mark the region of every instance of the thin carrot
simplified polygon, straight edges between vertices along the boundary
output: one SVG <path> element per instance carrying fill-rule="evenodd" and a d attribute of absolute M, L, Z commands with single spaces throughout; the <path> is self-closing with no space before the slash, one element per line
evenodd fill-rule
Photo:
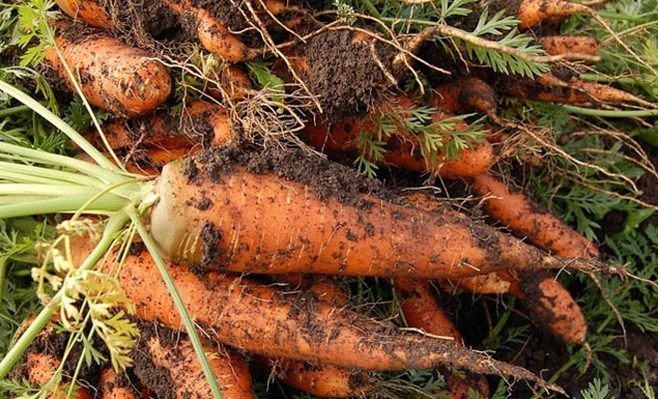
<path fill-rule="evenodd" d="M 81 24 L 68 24 L 55 41 L 63 56 L 62 61 L 53 47 L 45 51 L 45 61 L 74 93 L 75 89 L 71 76 L 66 72 L 63 62 L 68 64 L 81 87 L 84 95 L 91 104 L 128 116 L 136 116 L 145 114 L 153 110 L 168 98 L 171 90 L 171 79 L 166 68 L 143 51 L 126 45 L 97 31 L 79 40 L 75 40 L 72 35 L 76 29 L 82 29 Z"/>
<path fill-rule="evenodd" d="M 83 22 L 94 27 L 111 29 L 113 26 L 113 22 L 101 4 L 93 0 L 56 0 L 57 4 L 64 13 L 77 20 L 78 19 Z"/>
<path fill-rule="evenodd" d="M 259 55 L 260 51 L 249 47 L 237 38 L 226 26 L 215 19 L 208 10 L 193 6 L 189 0 L 163 0 L 168 7 L 177 14 L 184 17 L 190 17 L 194 19 L 196 23 L 196 34 L 203 47 L 210 52 L 221 57 L 229 62 L 237 62 L 246 61 L 254 58 Z"/>

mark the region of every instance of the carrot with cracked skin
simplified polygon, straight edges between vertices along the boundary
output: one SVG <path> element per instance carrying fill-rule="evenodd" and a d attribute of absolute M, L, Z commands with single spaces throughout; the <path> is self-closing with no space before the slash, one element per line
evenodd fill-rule
<path fill-rule="evenodd" d="M 192 320 L 203 326 L 210 338 L 236 348 L 255 352 L 271 357 L 280 357 L 364 370 L 380 371 L 414 369 L 431 369 L 440 365 L 459 368 L 479 373 L 511 376 L 535 382 L 543 386 L 560 391 L 558 387 L 548 385 L 541 379 L 524 369 L 501 362 L 463 348 L 445 344 L 440 340 L 398 330 L 390 324 L 380 324 L 369 318 L 349 310 L 335 307 L 309 297 L 291 295 L 243 276 L 231 277 L 214 271 L 202 276 L 191 272 L 184 264 L 167 266 Z M 157 320 L 170 328 L 180 328 L 182 321 L 153 260 L 143 249 L 140 254 L 126 256 L 117 278 L 126 295 L 135 306 L 135 315 L 145 320 Z M 93 245 L 87 237 L 81 237 L 73 244 L 76 257 L 83 258 Z M 103 269 L 107 271 L 114 261 L 108 261 Z"/>
<path fill-rule="evenodd" d="M 419 278 L 447 278 L 464 277 L 509 268 L 520 270 L 569 267 L 588 270 L 596 269 L 604 265 L 572 259 L 568 264 L 490 226 L 454 216 L 431 213 L 371 196 L 354 194 L 342 201 L 332 197 L 322 199 L 307 185 L 280 177 L 265 169 L 283 167 L 282 160 L 296 164 L 293 172 L 310 168 L 328 168 L 328 163 L 314 159 L 311 165 L 303 154 L 292 152 L 281 153 L 281 160 L 267 160 L 273 164 L 260 168 L 264 173 L 248 172 L 243 165 L 226 160 L 226 152 L 206 151 L 193 158 L 166 165 L 154 189 L 159 198 L 150 213 L 151 231 L 164 256 L 173 261 L 186 261 L 201 267 L 215 265 L 229 271 L 273 274 L 282 273 L 340 274 L 358 276 L 403 276 Z M 340 181 L 332 174 L 333 184 L 355 184 Z M 210 205 L 202 207 L 194 206 L 199 200 Z M 319 175 L 312 180 L 321 184 Z"/>
<path fill-rule="evenodd" d="M 150 391 L 158 397 L 169 397 L 175 399 L 203 399 L 212 397 L 212 393 L 193 348 L 191 341 L 185 335 L 181 336 L 178 331 L 170 330 L 159 327 L 145 327 L 146 323 L 141 323 L 142 336 L 138 343 L 139 347 L 134 368 L 135 374 Z M 254 398 L 250 371 L 242 356 L 219 344 L 203 341 L 203 347 L 223 398 L 228 399 L 249 399 Z M 154 370 L 162 374 L 154 381 Z M 152 328 L 152 332 L 144 333 L 148 328 Z"/>
<path fill-rule="evenodd" d="M 79 20 L 93 27 L 109 29 L 113 27 L 113 22 L 103 7 L 97 1 L 91 0 L 56 0 L 56 2 L 59 7 L 64 13 L 77 20 Z"/>
<path fill-rule="evenodd" d="M 261 52 L 257 49 L 251 48 L 246 45 L 223 24 L 215 19 L 208 10 L 193 6 L 189 0 L 163 0 L 168 7 L 177 14 L 184 18 L 193 18 L 196 23 L 196 34 L 199 40 L 205 49 L 213 54 L 217 55 L 229 62 L 236 62 L 247 61 L 257 57 Z"/>
<path fill-rule="evenodd" d="M 458 158 L 446 159 L 444 154 L 439 150 L 428 150 L 430 158 L 436 156 L 435 162 L 429 164 L 421 153 L 418 140 L 406 133 L 401 128 L 390 136 L 383 135 L 382 139 L 385 143 L 381 161 L 374 162 L 422 172 L 430 170 L 445 178 L 455 178 L 481 174 L 488 170 L 497 160 L 492 147 L 487 141 L 478 142 L 471 148 L 462 149 Z M 341 153 L 358 153 L 364 150 L 357 142 L 361 132 L 376 131 L 376 120 L 391 112 L 395 113 L 418 105 L 409 98 L 402 96 L 397 96 L 390 103 L 384 104 L 364 118 L 349 118 L 328 128 L 325 124 L 315 125 L 309 123 L 301 134 L 311 145 L 320 150 L 339 157 Z M 454 116 L 441 110 L 437 110 L 432 116 L 432 122 L 438 122 Z M 457 122 L 453 131 L 465 130 L 468 126 L 463 122 Z M 454 132 L 446 132 L 448 136 Z"/>
<path fill-rule="evenodd" d="M 67 24 L 54 40 L 62 54 L 63 60 L 59 58 L 56 50 L 50 46 L 45 52 L 45 61 L 64 82 L 71 91 L 76 92 L 72 78 L 66 71 L 63 63 L 68 64 L 79 84 L 86 99 L 95 106 L 132 117 L 149 113 L 165 101 L 171 92 L 171 80 L 168 70 L 159 62 L 155 60 L 145 51 L 128 46 L 98 31 L 79 40 L 74 40 L 68 33 L 82 27 L 78 24 Z"/>

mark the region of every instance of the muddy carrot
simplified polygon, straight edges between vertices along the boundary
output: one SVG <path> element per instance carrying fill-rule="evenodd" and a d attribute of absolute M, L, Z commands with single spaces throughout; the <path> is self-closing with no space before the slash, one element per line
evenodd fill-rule
<path fill-rule="evenodd" d="M 171 79 L 166 68 L 144 51 L 122 44 L 115 39 L 97 32 L 85 36 L 77 41 L 72 35 L 76 29 L 82 29 L 81 24 L 69 24 L 55 40 L 63 56 L 62 61 L 53 47 L 45 52 L 45 61 L 67 85 L 69 89 L 76 92 L 72 79 L 65 70 L 63 62 L 68 64 L 81 87 L 84 95 L 91 104 L 126 116 L 136 116 L 148 113 L 164 102 L 169 96 L 171 89 Z"/>
<path fill-rule="evenodd" d="M 547 54 L 554 55 L 569 53 L 582 53 L 595 55 L 600 47 L 600 42 L 595 38 L 587 36 L 580 36 L 560 35 L 558 36 L 543 36 L 538 39 Z"/>
<path fill-rule="evenodd" d="M 101 370 L 99 385 L 100 399 L 136 399 L 135 393 L 129 387 L 122 384 L 119 377 L 111 366 Z"/>
<path fill-rule="evenodd" d="M 94 0 L 56 0 L 57 4 L 62 11 L 71 17 L 79 20 L 89 25 L 100 28 L 112 28 L 113 24 L 111 19 L 101 4 Z"/>
<path fill-rule="evenodd" d="M 559 0 L 521 0 L 518 5 L 515 15 L 520 20 L 519 29 L 526 29 L 538 24 L 543 21 L 557 17 L 562 17 L 582 13 L 588 14 L 592 11 L 589 7 L 576 3 Z"/>

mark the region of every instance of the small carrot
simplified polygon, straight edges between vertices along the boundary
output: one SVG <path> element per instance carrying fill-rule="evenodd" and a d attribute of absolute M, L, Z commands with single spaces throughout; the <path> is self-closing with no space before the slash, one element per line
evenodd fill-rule
<path fill-rule="evenodd" d="M 485 114 L 495 120 L 497 119 L 497 96 L 494 89 L 487 83 L 480 79 L 475 77 L 460 77 L 449 82 L 438 85 L 433 88 L 434 94 L 430 103 L 440 109 L 444 109 L 455 114 L 460 114 L 472 112 L 480 112 Z"/>
<path fill-rule="evenodd" d="M 138 343 L 134 372 L 143 384 L 158 397 L 169 397 L 179 399 L 203 399 L 212 397 L 211 391 L 190 341 L 186 336 L 181 336 L 178 331 L 166 329 L 162 327 L 150 326 L 142 322 L 141 326 L 142 334 Z M 246 399 L 253 398 L 253 392 L 250 372 L 246 363 L 240 355 L 220 345 L 204 342 L 203 346 L 223 397 L 227 399 Z M 167 370 L 156 378 L 153 372 L 159 370 Z"/>
<path fill-rule="evenodd" d="M 193 18 L 196 23 L 196 34 L 203 47 L 211 53 L 219 56 L 229 62 L 238 62 L 250 60 L 258 56 L 260 51 L 249 47 L 241 41 L 223 24 L 218 21 L 205 9 L 193 6 L 190 0 L 175 1 L 173 0 L 163 0 L 168 7 L 177 14 L 183 17 Z"/>
<path fill-rule="evenodd" d="M 206 90 L 211 97 L 220 100 L 226 100 L 225 95 L 229 100 L 236 101 L 241 100 L 248 96 L 251 89 L 253 89 L 253 83 L 247 74 L 239 67 L 235 65 L 229 64 L 220 71 L 217 80 L 219 84 L 211 84 Z"/>
<path fill-rule="evenodd" d="M 117 374 L 112 367 L 107 367 L 101 371 L 99 385 L 100 399 L 136 399 L 135 393 L 128 387 L 122 385 Z"/>
<path fill-rule="evenodd" d="M 583 53 L 593 55 L 595 55 L 601 45 L 599 41 L 595 38 L 587 36 L 580 36 L 560 35 L 558 36 L 545 36 L 538 38 L 538 39 L 547 54 L 554 55 L 569 53 Z"/>
<path fill-rule="evenodd" d="M 591 13 L 591 9 L 581 4 L 558 0 L 521 0 L 515 14 L 519 22 L 519 29 L 526 29 L 538 24 L 545 20 L 557 17 L 568 16 L 575 14 L 587 14 Z"/>
<path fill-rule="evenodd" d="M 84 95 L 91 104 L 126 116 L 138 116 L 148 113 L 164 102 L 169 96 L 171 89 L 171 79 L 166 68 L 143 51 L 123 44 L 111 37 L 104 35 L 97 31 L 79 40 L 73 39 L 68 33 L 81 28 L 80 24 L 68 24 L 56 38 L 55 42 L 64 57 L 60 59 L 55 48 L 48 48 L 45 53 L 45 61 L 67 85 L 69 89 L 75 92 L 75 87 L 72 79 L 77 79 Z M 64 61 L 71 69 L 74 77 L 69 76 L 64 67 Z"/>
<path fill-rule="evenodd" d="M 111 29 L 114 24 L 102 5 L 93 0 L 56 0 L 56 2 L 59 7 L 64 13 L 77 20 L 79 20 L 93 27 Z"/>

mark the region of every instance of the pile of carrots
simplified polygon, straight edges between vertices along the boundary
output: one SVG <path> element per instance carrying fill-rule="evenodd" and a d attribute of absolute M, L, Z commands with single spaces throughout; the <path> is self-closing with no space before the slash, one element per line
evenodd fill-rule
<path fill-rule="evenodd" d="M 400 195 L 314 153 L 260 146 L 241 135 L 247 123 L 227 100 L 255 101 L 258 91 L 238 63 L 273 54 L 282 62 L 274 68 L 284 80 L 308 82 L 319 68 L 298 43 L 276 47 L 273 37 L 289 40 L 331 23 L 297 3 L 273 0 L 249 2 L 250 22 L 259 22 L 261 39 L 248 41 L 219 17 L 211 2 L 163 0 L 157 3 L 207 51 L 228 63 L 223 87 L 212 87 L 202 99 L 187 102 L 178 116 L 168 111 L 174 91 L 172 73 L 147 47 L 137 48 L 113 28 L 127 24 L 113 11 L 119 2 L 96 0 L 56 1 L 64 15 L 56 24 L 57 35 L 43 62 L 75 93 L 81 92 L 92 105 L 114 112 L 118 117 L 103 126 L 104 140 L 93 130 L 85 137 L 103 151 L 113 150 L 131 173 L 156 176 L 158 200 L 145 217 L 191 316 L 204 332 L 205 348 L 225 398 L 252 398 L 251 375 L 243 355 L 248 354 L 252 366 L 272 370 L 280 382 L 320 397 L 370 396 L 386 388 L 380 371 L 447 368 L 468 370 L 467 377 L 449 376 L 444 393 L 453 398 L 468 398 L 470 388 L 486 398 L 490 390 L 481 373 L 524 379 L 560 391 L 528 371 L 471 351 L 440 304 L 436 286 L 448 293 L 510 294 L 518 298 L 536 323 L 565 343 L 586 346 L 587 324 L 580 308 L 552 271 L 566 267 L 590 273 L 609 269 L 592 243 L 491 171 L 499 160 L 498 143 L 511 133 L 497 114 L 497 100 L 502 95 L 585 105 L 641 101 L 621 90 L 547 73 L 536 79 L 512 79 L 482 67 L 473 75 L 438 79 L 430 99 L 402 94 L 394 85 L 407 71 L 396 64 L 401 53 L 381 48 L 374 35 L 355 32 L 348 46 L 370 49 L 385 73 L 370 104 L 346 99 L 350 115 L 309 112 L 299 139 L 335 160 L 350 161 L 364 150 L 358 139 L 363 132 L 375 129 L 376 121 L 391 113 L 400 115 L 421 104 L 434 107 L 430 123 L 439 122 L 458 114 L 478 112 L 490 117 L 489 133 L 453 158 L 434 148 L 425 148 L 421 137 L 412 136 L 396 123 L 379 139 L 387 150 L 382 158 L 365 154 L 379 164 L 464 182 L 492 220 L 508 228 L 511 234 L 472 218 L 431 194 Z M 135 366 L 119 374 L 108 366 L 95 379 L 77 387 L 79 397 L 126 398 L 151 397 L 208 398 L 209 392 L 173 304 L 147 250 L 130 252 L 116 278 L 133 303 L 142 333 L 135 355 Z M 350 294 L 324 275 L 390 278 L 405 324 L 416 332 L 360 314 L 350 308 Z M 524 30 L 541 23 L 552 24 L 567 14 L 589 12 L 587 7 L 561 1 L 522 0 L 513 12 Z M 45 384 L 64 354 L 34 350 L 25 358 L 25 375 L 32 384 Z M 590 38 L 557 36 L 537 39 L 549 55 L 595 53 L 598 44 Z M 74 237 L 74 256 L 83 260 L 95 243 L 87 236 Z M 52 326 L 39 337 L 34 348 L 46 348 L 55 335 Z M 468 129 L 466 120 L 456 123 L 451 132 Z M 115 253 L 100 267 L 109 272 Z M 324 40 L 324 31 L 307 40 Z M 53 399 L 70 388 L 61 385 Z"/>

